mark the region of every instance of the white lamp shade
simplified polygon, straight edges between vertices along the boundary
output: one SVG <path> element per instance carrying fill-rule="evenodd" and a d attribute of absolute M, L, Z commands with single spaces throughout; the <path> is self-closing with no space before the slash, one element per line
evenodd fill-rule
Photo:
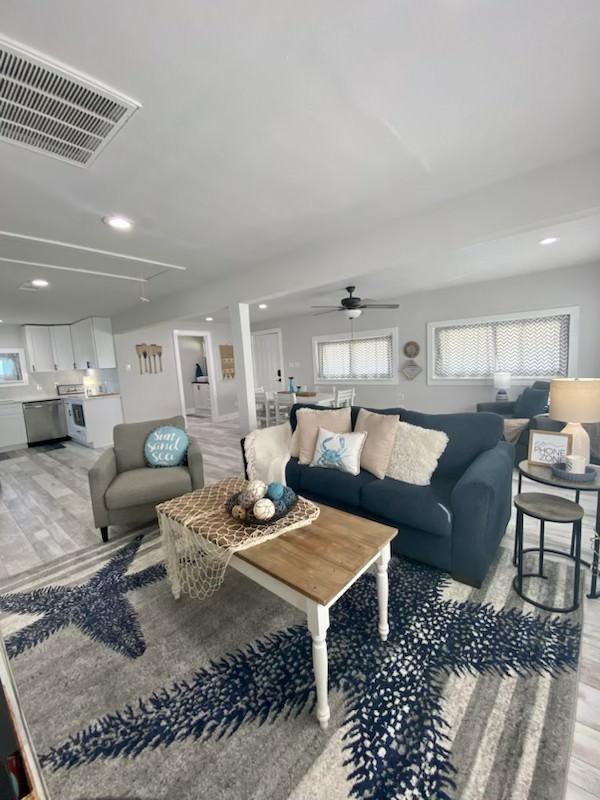
<path fill-rule="evenodd" d="M 556 379 L 551 381 L 550 396 L 550 417 L 559 421 L 586 423 L 600 421 L 600 379 Z"/>
<path fill-rule="evenodd" d="M 510 389 L 511 383 L 511 373 L 507 372 L 496 372 L 493 377 L 493 382 L 494 388 L 501 390 L 506 390 Z"/>

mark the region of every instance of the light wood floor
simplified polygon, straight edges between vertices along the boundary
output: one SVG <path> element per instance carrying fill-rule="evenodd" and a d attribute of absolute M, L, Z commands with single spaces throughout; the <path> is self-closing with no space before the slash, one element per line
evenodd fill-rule
<path fill-rule="evenodd" d="M 8 457 L 0 456 L 0 580 L 98 542 L 100 537 L 93 526 L 87 481 L 87 471 L 99 455 L 74 443 L 67 443 L 63 449 L 42 452 L 32 449 L 11 452 Z M 585 599 L 583 642 L 579 674 L 579 696 L 566 800 L 600 800 L 600 599 L 593 601 Z M 214 425 L 206 420 L 190 417 L 188 423 L 189 433 L 201 443 L 205 461 L 205 474 L 207 482 L 243 472 L 237 423 L 233 420 Z M 581 501 L 586 513 L 584 524 L 584 558 L 590 559 L 596 495 L 583 494 Z M 568 548 L 569 537 L 564 527 L 547 525 L 547 545 Z M 530 520 L 525 527 L 526 539 L 536 544 L 536 527 Z M 524 480 L 523 491 L 547 491 L 550 489 Z M 514 525 L 512 519 L 503 544 L 512 547 Z M 111 529 L 111 538 L 119 535 L 118 531 Z M 586 592 L 590 580 L 586 574 Z"/>

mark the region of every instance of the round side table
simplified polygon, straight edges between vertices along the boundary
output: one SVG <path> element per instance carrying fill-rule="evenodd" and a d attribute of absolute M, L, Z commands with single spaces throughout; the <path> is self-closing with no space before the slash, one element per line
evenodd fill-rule
<path fill-rule="evenodd" d="M 513 581 L 513 588 L 524 600 L 545 611 L 556 613 L 566 613 L 574 611 L 579 607 L 581 556 L 581 523 L 584 513 L 580 505 L 564 498 L 545 493 L 522 493 L 514 497 L 514 504 L 517 510 L 516 535 L 516 556 L 518 571 Z M 523 578 L 548 578 L 544 573 L 544 553 L 551 553 L 574 561 L 575 570 L 572 605 L 567 607 L 549 606 L 533 599 L 523 592 Z M 545 522 L 552 522 L 564 524 L 572 524 L 573 530 L 574 553 L 568 553 L 544 546 Z M 523 525 L 524 514 L 540 521 L 540 538 L 539 547 L 524 548 Z M 528 552 L 538 553 L 538 572 L 523 573 L 524 554 Z"/>
<path fill-rule="evenodd" d="M 522 492 L 522 481 L 524 477 L 541 484 L 575 492 L 575 503 L 579 502 L 581 492 L 596 492 L 598 496 L 596 512 L 595 533 L 593 544 L 593 556 L 591 565 L 586 561 L 582 560 L 583 565 L 591 567 L 591 582 L 590 591 L 587 597 L 591 599 L 600 598 L 600 591 L 597 587 L 600 567 L 600 468 L 596 467 L 596 478 L 592 481 L 583 483 L 558 479 L 554 476 L 550 467 L 530 464 L 526 459 L 519 463 L 518 493 Z M 573 555 L 574 543 L 572 538 L 571 547 L 571 555 Z"/>

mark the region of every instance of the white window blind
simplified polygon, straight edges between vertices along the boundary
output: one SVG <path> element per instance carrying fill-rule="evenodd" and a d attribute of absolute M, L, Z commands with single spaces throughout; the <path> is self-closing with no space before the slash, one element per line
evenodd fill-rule
<path fill-rule="evenodd" d="M 359 337 L 343 340 L 317 341 L 316 345 L 317 365 L 317 377 L 321 380 L 391 380 L 393 376 L 393 337 L 390 333 L 384 335 Z"/>
<path fill-rule="evenodd" d="M 566 377 L 569 373 L 569 354 L 571 315 L 566 313 L 530 315 L 520 317 L 496 318 L 492 320 L 468 320 L 447 324 L 441 323 L 433 326 L 433 344 L 434 378 L 488 378 L 498 371 L 509 372 L 514 378 L 549 377 Z"/>

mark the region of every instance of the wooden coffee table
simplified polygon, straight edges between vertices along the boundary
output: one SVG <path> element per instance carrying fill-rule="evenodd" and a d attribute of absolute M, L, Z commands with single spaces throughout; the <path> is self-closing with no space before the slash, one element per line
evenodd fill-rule
<path fill-rule="evenodd" d="M 330 714 L 328 699 L 328 664 L 326 638 L 329 622 L 329 609 L 372 564 L 377 563 L 376 575 L 379 615 L 378 629 L 381 640 L 386 641 L 389 632 L 388 617 L 388 579 L 387 568 L 390 557 L 390 543 L 397 533 L 396 529 L 326 506 L 320 506 L 321 512 L 319 518 L 309 526 L 285 533 L 277 538 L 237 552 L 229 561 L 230 566 L 305 613 L 312 638 L 312 651 L 317 697 L 316 715 L 321 727 L 326 730 Z"/>

